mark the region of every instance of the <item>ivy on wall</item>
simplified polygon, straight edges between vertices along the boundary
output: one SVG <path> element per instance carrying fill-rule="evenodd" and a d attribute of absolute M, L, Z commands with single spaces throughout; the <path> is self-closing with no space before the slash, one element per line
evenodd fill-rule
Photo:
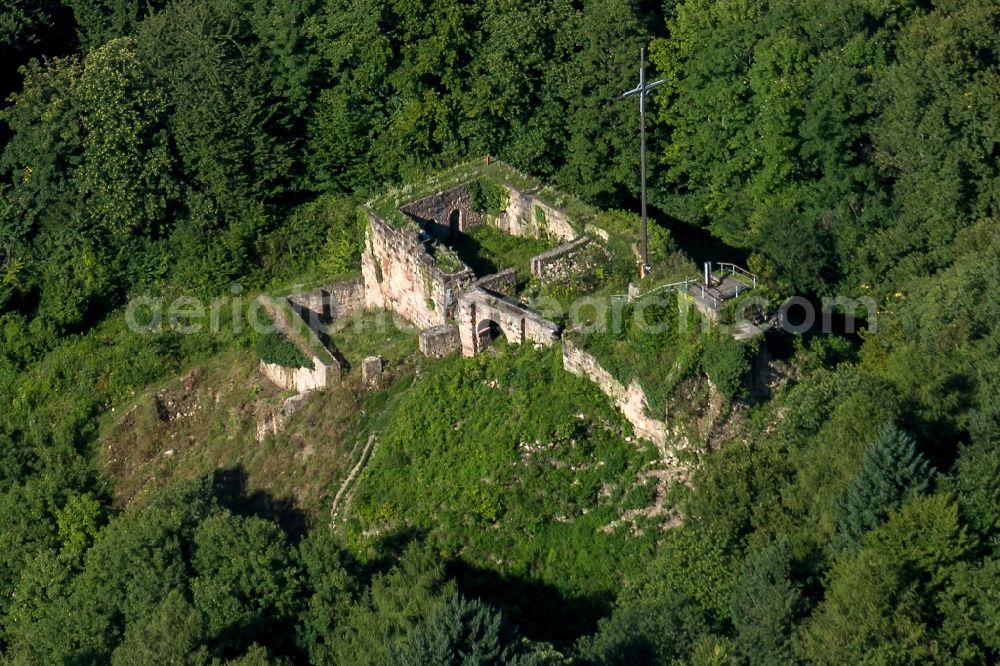
<path fill-rule="evenodd" d="M 505 188 L 486 178 L 479 178 L 469 184 L 471 199 L 471 206 L 473 210 L 495 217 L 500 215 L 507 209 L 509 202 L 509 193 Z"/>

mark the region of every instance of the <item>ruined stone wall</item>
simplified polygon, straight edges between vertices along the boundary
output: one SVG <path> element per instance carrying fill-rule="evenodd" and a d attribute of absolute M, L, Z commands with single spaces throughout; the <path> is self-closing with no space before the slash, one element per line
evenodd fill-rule
<path fill-rule="evenodd" d="M 479 279 L 475 284 L 479 287 L 487 291 L 502 295 L 507 295 L 514 294 L 517 289 L 517 271 L 513 268 L 508 268 L 494 274 Z"/>
<path fill-rule="evenodd" d="M 258 402 L 256 409 L 257 424 L 256 433 L 256 440 L 259 444 L 272 435 L 276 435 L 282 431 L 287 423 L 305 404 L 308 397 L 305 393 L 297 393 L 296 395 L 286 398 L 280 407 L 276 407 L 265 402 Z"/>
<path fill-rule="evenodd" d="M 325 365 L 313 356 L 313 368 L 290 368 L 279 365 L 260 362 L 260 371 L 266 378 L 280 388 L 287 390 L 293 390 L 299 393 L 321 390 L 334 383 L 340 379 L 342 370 L 338 365 Z"/>
<path fill-rule="evenodd" d="M 472 198 L 468 184 L 463 184 L 444 191 L 406 204 L 400 207 L 400 211 L 412 217 L 420 226 L 437 239 L 446 239 L 452 236 L 452 216 L 457 212 L 457 231 L 463 233 L 485 221 L 483 214 L 472 209 Z"/>
<path fill-rule="evenodd" d="M 286 298 L 298 314 L 308 322 L 315 320 L 325 323 L 350 316 L 364 309 L 365 305 L 365 296 L 363 278 L 352 279 L 324 286 L 313 291 L 291 295 Z"/>
<path fill-rule="evenodd" d="M 482 322 L 491 321 L 497 324 L 510 344 L 520 344 L 531 342 L 547 346 L 553 345 L 560 338 L 560 326 L 523 306 L 496 297 L 477 287 L 470 290 L 463 295 L 456 317 L 464 356 L 472 356 L 483 350 L 482 337 L 479 327 Z"/>
<path fill-rule="evenodd" d="M 509 199 L 507 208 L 496 221 L 497 227 L 511 235 L 541 239 L 552 237 L 567 242 L 574 240 L 578 235 L 565 214 L 538 199 L 534 194 L 522 192 L 505 185 Z"/>
<path fill-rule="evenodd" d="M 453 318 L 459 295 L 476 281 L 474 273 L 467 267 L 458 273 L 446 274 L 438 269 L 433 258 L 428 254 L 415 229 L 405 227 L 397 230 L 367 210 L 369 221 L 362 261 L 365 303 L 366 308 L 386 309 L 393 311 L 420 328 L 428 328 L 442 325 Z"/>
<path fill-rule="evenodd" d="M 458 327 L 452 324 L 448 324 L 424 330 L 419 334 L 419 349 L 426 357 L 441 357 L 459 351 L 461 347 Z"/>
<path fill-rule="evenodd" d="M 531 271 L 533 275 L 543 281 L 562 279 L 593 267 L 586 265 L 586 254 L 583 252 L 590 243 L 590 237 L 584 236 L 580 238 L 543 253 L 531 259 Z"/>
<path fill-rule="evenodd" d="M 536 220 L 536 224 L 544 225 L 544 230 L 551 237 L 557 238 L 565 242 L 571 241 L 578 237 L 578 233 L 570 223 L 568 218 L 564 212 L 543 202 L 536 197 L 533 197 L 533 207 L 532 214 Z M 545 221 L 544 223 L 539 222 L 538 209 L 544 215 Z"/>
<path fill-rule="evenodd" d="M 652 442 L 659 448 L 662 455 L 666 458 L 669 454 L 666 450 L 667 430 L 666 423 L 649 417 L 646 413 L 648 400 L 640 384 L 635 379 L 626 387 L 601 366 L 597 359 L 576 345 L 569 338 L 563 338 L 563 359 L 564 369 L 571 373 L 590 379 L 608 396 L 633 427 L 636 435 Z"/>

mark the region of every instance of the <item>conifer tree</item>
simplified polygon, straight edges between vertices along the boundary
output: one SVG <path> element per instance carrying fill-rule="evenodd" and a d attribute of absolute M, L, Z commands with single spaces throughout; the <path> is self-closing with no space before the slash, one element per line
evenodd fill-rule
<path fill-rule="evenodd" d="M 891 509 L 899 508 L 911 498 L 926 492 L 930 484 L 933 472 L 925 458 L 916 449 L 916 443 L 912 436 L 890 423 L 882 428 L 866 452 L 860 469 L 845 491 L 836 501 L 835 509 L 838 516 L 838 547 L 854 549 L 860 546 L 864 535 L 867 531 L 883 522 Z"/>
<path fill-rule="evenodd" d="M 508 663 L 514 658 L 514 651 L 501 614 L 476 599 L 466 599 L 456 592 L 426 624 L 419 625 L 413 630 L 402 648 L 391 652 L 392 662 L 399 664 L 491 664 Z"/>

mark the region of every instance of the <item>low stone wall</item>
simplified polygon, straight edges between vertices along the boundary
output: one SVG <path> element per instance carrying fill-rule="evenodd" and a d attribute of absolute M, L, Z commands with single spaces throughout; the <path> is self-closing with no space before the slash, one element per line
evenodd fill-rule
<path fill-rule="evenodd" d="M 549 280 L 562 279 L 589 267 L 581 265 L 579 259 L 583 250 L 589 245 L 591 238 L 584 236 L 578 239 L 562 245 L 532 258 L 530 263 L 532 274 L 541 280 Z"/>
<path fill-rule="evenodd" d="M 323 389 L 340 379 L 344 370 L 332 354 L 325 354 L 326 361 L 317 358 L 316 352 L 310 351 L 314 345 L 322 345 L 318 338 L 311 340 L 303 340 L 303 335 L 316 335 L 310 321 L 310 332 L 296 330 L 286 318 L 296 316 L 294 312 L 282 312 L 268 297 L 261 295 L 258 300 L 278 328 L 290 342 L 300 349 L 312 362 L 312 367 L 300 368 L 290 368 L 260 361 L 260 371 L 266 378 L 280 388 L 301 393 Z"/>
<path fill-rule="evenodd" d="M 364 309 L 365 305 L 365 291 L 363 278 L 357 278 L 327 285 L 309 292 L 292 294 L 286 298 L 298 314 L 308 322 L 314 320 L 325 323 L 338 319 L 350 316 Z"/>
<path fill-rule="evenodd" d="M 510 268 L 482 278 L 475 283 L 476 286 L 490 292 L 502 295 L 509 295 L 514 294 L 517 290 L 517 273 L 515 268 Z"/>
<path fill-rule="evenodd" d="M 443 325 L 453 318 L 460 294 L 476 281 L 473 271 L 467 267 L 455 274 L 447 274 L 440 270 L 420 239 L 416 229 L 407 227 L 395 229 L 369 210 L 365 210 L 369 221 L 362 261 L 365 308 L 392 310 L 421 329 Z"/>
<path fill-rule="evenodd" d="M 507 209 L 499 217 L 496 222 L 497 227 L 511 235 L 541 239 L 553 237 L 565 242 L 571 241 L 577 238 L 578 234 L 569 221 L 565 213 L 544 203 L 533 194 L 522 192 L 505 185 L 509 199 Z"/>
<path fill-rule="evenodd" d="M 260 371 L 266 378 L 280 388 L 287 390 L 293 390 L 299 393 L 306 393 L 311 391 L 322 390 L 340 379 L 342 370 L 339 366 L 325 365 L 313 356 L 313 368 L 290 368 L 260 361 Z"/>
<path fill-rule="evenodd" d="M 563 337 L 563 359 L 564 369 L 570 373 L 590 379 L 608 396 L 633 427 L 636 435 L 652 442 L 659 448 L 662 455 L 666 458 L 667 423 L 649 417 L 646 413 L 648 400 L 640 384 L 635 379 L 626 387 L 601 366 L 597 359 L 576 345 L 570 339 Z"/>
<path fill-rule="evenodd" d="M 427 329 L 421 332 L 419 336 L 419 349 L 426 357 L 440 357 L 458 352 L 461 348 L 458 326 L 449 324 Z"/>
<path fill-rule="evenodd" d="M 414 219 L 420 226 L 437 239 L 446 239 L 452 237 L 457 233 L 464 233 L 469 229 L 486 221 L 483 214 L 473 210 L 471 193 L 468 184 L 462 184 L 439 193 L 410 202 L 400 207 L 400 211 Z"/>

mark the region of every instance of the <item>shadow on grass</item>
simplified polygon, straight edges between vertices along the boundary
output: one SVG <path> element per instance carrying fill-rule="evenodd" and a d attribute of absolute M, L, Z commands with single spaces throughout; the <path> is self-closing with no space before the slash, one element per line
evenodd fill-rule
<path fill-rule="evenodd" d="M 455 578 L 459 591 L 466 597 L 479 599 L 503 611 L 506 618 L 510 623 L 517 626 L 522 634 L 531 640 L 542 641 L 565 646 L 581 636 L 594 633 L 598 620 L 610 613 L 613 600 L 609 597 L 594 596 L 588 597 L 568 597 L 554 586 L 516 576 L 504 575 L 457 559 L 448 563 L 449 576 Z"/>
<path fill-rule="evenodd" d="M 477 277 L 481 277 L 499 272 L 500 268 L 488 255 L 482 243 L 472 236 L 465 234 L 458 234 L 456 237 L 449 239 L 448 243 L 464 263 L 471 268 Z"/>
<path fill-rule="evenodd" d="M 230 510 L 233 514 L 248 517 L 253 516 L 272 521 L 281 527 L 295 544 L 304 537 L 308 528 L 308 522 L 306 514 L 296 506 L 291 498 L 277 498 L 265 491 L 247 492 L 247 472 L 241 464 L 235 467 L 217 470 L 211 474 L 211 482 L 213 495 L 222 506 Z"/>
<path fill-rule="evenodd" d="M 457 559 L 450 559 L 445 563 L 446 578 L 455 581 L 458 591 L 467 598 L 475 598 L 502 611 L 507 622 L 517 628 L 520 634 L 531 640 L 549 642 L 558 646 L 567 646 L 580 637 L 595 632 L 598 620 L 610 614 L 613 600 L 610 596 L 569 598 L 554 586 L 517 576 L 506 575 Z M 379 556 L 369 561 L 355 569 L 358 578 L 368 585 L 375 575 L 388 572 L 412 544 L 432 548 L 427 530 L 406 528 L 382 537 L 373 549 Z"/>

